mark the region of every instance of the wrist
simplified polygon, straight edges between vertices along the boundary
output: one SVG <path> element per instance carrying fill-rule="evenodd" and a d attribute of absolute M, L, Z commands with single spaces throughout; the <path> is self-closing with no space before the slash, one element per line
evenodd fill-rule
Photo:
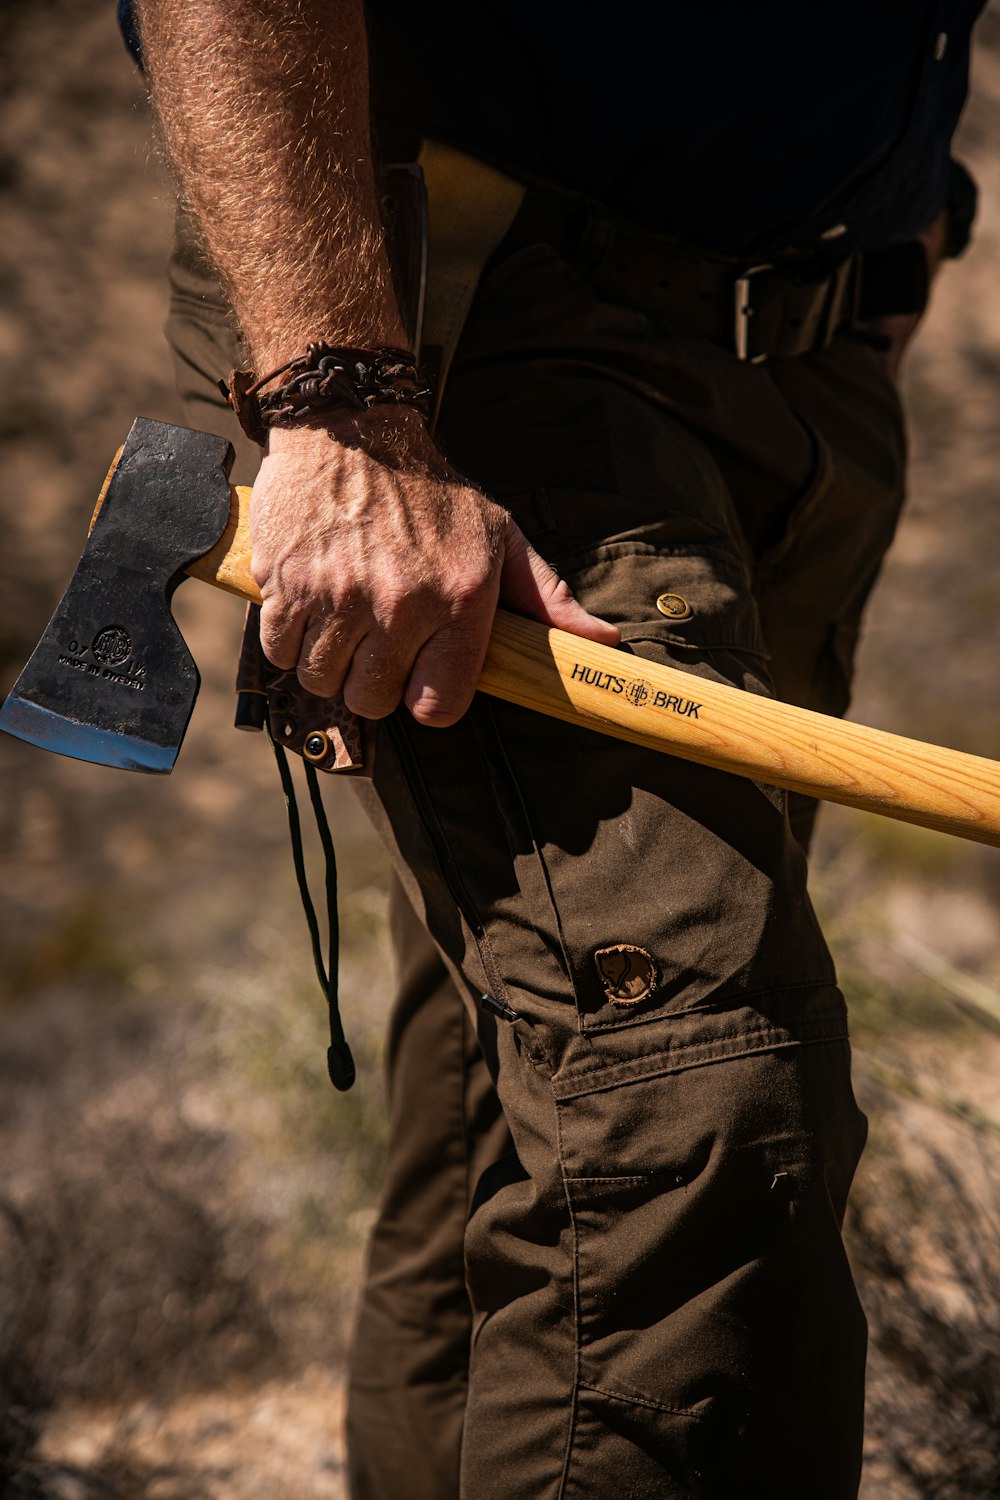
<path fill-rule="evenodd" d="M 266 435 L 265 455 L 283 458 L 306 458 L 314 462 L 329 462 L 332 448 L 345 453 L 363 454 L 389 468 L 448 482 L 470 483 L 453 469 L 438 447 L 421 412 L 412 407 L 381 403 L 362 411 L 340 408 L 313 417 L 306 423 L 271 426 Z"/>
<path fill-rule="evenodd" d="M 382 346 L 373 348 L 333 346 L 319 340 L 309 343 L 304 351 L 263 374 L 253 371 L 233 370 L 228 385 L 220 381 L 220 388 L 248 436 L 263 445 L 268 429 L 276 426 L 307 425 L 331 412 L 345 411 L 359 413 L 376 406 L 404 406 L 428 413 L 431 391 L 423 381 L 414 356 L 406 349 Z"/>
<path fill-rule="evenodd" d="M 389 441 L 395 442 L 404 441 L 417 446 L 432 442 L 423 414 L 412 407 L 384 404 L 361 410 L 341 408 L 312 415 L 308 420 L 287 425 L 276 424 L 268 428 L 266 434 L 266 449 L 274 454 L 311 448 L 322 450 L 332 442 L 344 447 L 371 449 Z"/>

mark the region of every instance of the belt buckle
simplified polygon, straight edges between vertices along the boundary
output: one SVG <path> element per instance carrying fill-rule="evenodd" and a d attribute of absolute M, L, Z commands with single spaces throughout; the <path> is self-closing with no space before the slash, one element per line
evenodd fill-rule
<path fill-rule="evenodd" d="M 734 313 L 734 339 L 736 356 L 739 361 L 755 364 L 763 363 L 768 357 L 766 352 L 755 355 L 750 354 L 750 323 L 755 311 L 752 304 L 752 281 L 756 276 L 774 269 L 773 263 L 761 263 L 750 267 L 736 279 L 734 289 L 735 296 Z"/>

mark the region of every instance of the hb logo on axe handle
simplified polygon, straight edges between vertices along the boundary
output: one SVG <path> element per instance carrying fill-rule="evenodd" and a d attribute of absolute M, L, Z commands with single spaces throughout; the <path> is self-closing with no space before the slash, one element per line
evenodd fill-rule
<path fill-rule="evenodd" d="M 224 439 L 141 418 L 134 425 L 104 494 L 76 573 L 32 657 L 0 710 L 0 729 L 47 749 L 100 764 L 150 772 L 171 771 L 190 718 L 199 684 L 197 669 L 170 614 L 170 596 L 186 573 L 254 602 L 260 598 L 250 570 L 248 490 L 229 487 L 230 447 Z M 480 691 L 581 726 L 752 779 L 1000 846 L 1000 763 L 796 708 L 568 635 L 499 610 L 479 686 Z M 298 749 L 325 768 L 360 769 L 361 760 L 349 715 L 326 725 Z M 268 696 L 274 729 L 276 694 Z"/>

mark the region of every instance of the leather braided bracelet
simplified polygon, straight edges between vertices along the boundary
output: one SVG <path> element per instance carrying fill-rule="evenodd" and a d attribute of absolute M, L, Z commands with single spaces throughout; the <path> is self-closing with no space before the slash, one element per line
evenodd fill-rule
<path fill-rule="evenodd" d="M 366 410 L 377 404 L 399 404 L 413 406 L 427 416 L 431 391 L 422 381 L 414 356 L 407 351 L 388 347 L 369 349 L 333 346 L 323 341 L 309 342 L 305 352 L 261 378 L 252 371 L 233 370 L 228 385 L 220 380 L 219 387 L 250 439 L 263 446 L 269 426 L 307 423 L 320 413 L 339 408 Z M 271 392 L 262 389 L 281 377 L 279 384 Z"/>

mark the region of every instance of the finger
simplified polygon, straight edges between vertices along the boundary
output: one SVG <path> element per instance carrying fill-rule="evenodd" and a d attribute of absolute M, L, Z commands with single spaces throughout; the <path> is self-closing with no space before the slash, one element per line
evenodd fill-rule
<path fill-rule="evenodd" d="M 302 686 L 310 692 L 319 696 L 332 697 L 340 692 L 349 671 L 353 654 L 365 631 L 364 623 L 354 624 L 343 616 L 325 616 L 310 623 L 302 636 L 300 652 L 297 661 L 297 677 Z"/>
<path fill-rule="evenodd" d="M 294 670 L 299 660 L 308 617 L 304 611 L 291 611 L 277 598 L 263 600 L 261 608 L 259 624 L 261 646 L 267 659 L 276 666 L 285 670 Z"/>
<path fill-rule="evenodd" d="M 616 627 L 588 613 L 576 599 L 568 585 L 531 546 L 518 528 L 512 523 L 507 537 L 500 589 L 502 601 L 519 612 L 551 626 L 599 643 L 613 646 L 620 643 L 620 633 Z"/>
<path fill-rule="evenodd" d="M 355 648 L 343 686 L 344 701 L 350 710 L 361 717 L 374 720 L 384 718 L 394 710 L 401 701 L 414 661 L 426 638 L 426 632 L 409 636 L 402 647 L 395 641 L 391 641 L 383 629 L 376 627 L 367 633 Z"/>
<path fill-rule="evenodd" d="M 472 621 L 467 617 L 453 620 L 440 628 L 425 644 L 415 658 L 405 693 L 405 703 L 417 721 L 431 727 L 448 727 L 462 717 L 470 705 L 484 663 L 493 611 L 479 613 Z"/>

